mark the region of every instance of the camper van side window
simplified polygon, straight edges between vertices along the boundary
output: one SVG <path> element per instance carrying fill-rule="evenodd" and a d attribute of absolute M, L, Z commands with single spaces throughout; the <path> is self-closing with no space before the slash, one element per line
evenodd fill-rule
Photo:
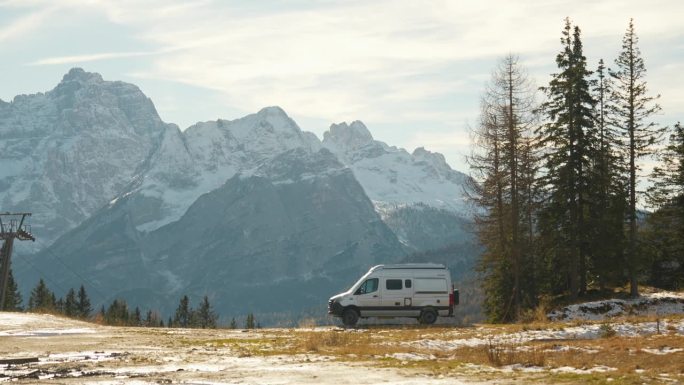
<path fill-rule="evenodd" d="M 406 279 L 404 282 L 405 289 L 406 288 L 410 288 L 412 287 L 412 283 L 410 279 Z"/>
<path fill-rule="evenodd" d="M 387 279 L 386 282 L 386 289 L 389 290 L 402 290 L 402 280 L 400 279 Z"/>
<path fill-rule="evenodd" d="M 373 278 L 367 280 L 359 287 L 355 293 L 355 295 L 365 294 L 370 293 L 377 291 L 379 279 L 377 278 Z"/>

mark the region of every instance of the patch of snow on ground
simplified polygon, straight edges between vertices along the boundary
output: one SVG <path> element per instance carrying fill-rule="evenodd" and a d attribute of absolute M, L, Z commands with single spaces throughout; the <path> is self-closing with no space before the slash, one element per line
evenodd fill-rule
<path fill-rule="evenodd" d="M 46 314 L 41 314 L 10 312 L 0 312 L 0 336 L 29 337 L 40 337 L 61 335 L 95 333 L 96 331 L 92 324 Z"/>
<path fill-rule="evenodd" d="M 656 322 L 636 323 L 588 324 L 584 325 L 560 327 L 556 329 L 530 330 L 492 335 L 490 331 L 483 329 L 475 336 L 471 336 L 464 338 L 458 338 L 462 332 L 458 331 L 449 334 L 444 340 L 426 339 L 401 343 L 405 345 L 434 350 L 453 350 L 465 347 L 471 347 L 486 346 L 490 344 L 497 345 L 514 345 L 523 344 L 534 341 L 572 340 L 595 339 L 601 338 L 607 325 L 614 330 L 616 336 L 627 337 L 647 336 L 657 334 L 658 326 Z M 661 333 L 669 329 L 673 332 L 682 335 L 684 334 L 684 320 L 675 321 L 661 320 L 660 325 Z"/>
<path fill-rule="evenodd" d="M 383 357 L 389 358 L 393 358 L 402 361 L 418 361 L 431 360 L 435 359 L 435 355 L 429 355 L 413 353 L 395 353 L 391 354 L 387 354 Z"/>
<path fill-rule="evenodd" d="M 647 353 L 658 355 L 665 355 L 679 352 L 684 351 L 684 349 L 680 348 L 662 347 L 661 348 L 655 349 L 650 348 L 646 348 L 640 349 L 643 351 Z"/>
<path fill-rule="evenodd" d="M 598 372 L 599 373 L 603 373 L 618 370 L 615 368 L 604 366 L 595 366 L 591 368 L 577 368 L 566 366 L 563 367 L 560 367 L 552 369 L 551 368 L 551 372 L 558 373 L 568 373 L 585 374 Z"/>
<path fill-rule="evenodd" d="M 91 333 L 95 333 L 95 330 L 88 328 L 74 328 L 68 329 L 54 328 L 49 329 L 23 330 L 12 330 L 4 331 L 0 332 L 0 336 L 30 337 L 40 337 L 60 335 L 82 334 Z"/>
<path fill-rule="evenodd" d="M 556 310 L 548 314 L 549 319 L 569 321 L 576 320 L 592 320 L 599 321 L 616 317 L 629 315 L 644 316 L 654 315 L 661 316 L 673 314 L 684 314 L 684 293 L 672 292 L 659 292 L 655 293 L 647 293 L 637 298 L 631 299 L 613 299 L 589 302 L 571 305 L 561 309 Z"/>

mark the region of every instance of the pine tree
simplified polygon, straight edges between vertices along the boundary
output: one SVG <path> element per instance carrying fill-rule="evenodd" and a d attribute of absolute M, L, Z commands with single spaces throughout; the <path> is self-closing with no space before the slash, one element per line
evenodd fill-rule
<path fill-rule="evenodd" d="M 556 62 L 560 72 L 553 75 L 548 87 L 542 88 L 548 98 L 542 105 L 542 111 L 546 114 L 548 121 L 540 128 L 541 143 L 547 151 L 544 156 L 546 173 L 543 180 L 548 192 L 540 226 L 550 254 L 550 272 L 564 272 L 563 276 L 551 286 L 566 286 L 571 298 L 575 298 L 586 290 L 587 248 L 589 237 L 586 215 L 590 181 L 591 149 L 594 134 L 593 109 L 595 102 L 591 95 L 589 77 L 592 73 L 587 69 L 581 40 L 579 27 L 573 27 L 567 17 L 561 40 L 563 50 L 557 55 Z M 566 280 L 568 286 L 561 285 Z"/>
<path fill-rule="evenodd" d="M 189 304 L 189 298 L 185 294 L 181 299 L 175 313 L 174 321 L 174 325 L 185 328 L 189 326 L 191 311 Z"/>
<path fill-rule="evenodd" d="M 64 299 L 60 297 L 59 299 L 55 300 L 55 298 L 53 298 L 55 304 L 54 309 L 55 312 L 60 314 L 64 314 L 65 312 L 65 304 Z"/>
<path fill-rule="evenodd" d="M 531 254 L 528 214 L 532 215 L 533 180 L 536 167 L 531 163 L 534 159 L 532 148 L 531 130 L 535 120 L 533 89 L 516 57 L 508 54 L 500 63 L 494 73 L 482 101 L 481 124 L 475 132 L 480 151 L 469 158 L 469 162 L 473 171 L 473 201 L 485 210 L 477 219 L 479 238 L 487 250 L 480 261 L 479 270 L 485 277 L 483 286 L 487 297 L 485 308 L 490 319 L 498 321 L 515 319 L 522 309 L 533 306 L 536 301 L 536 291 L 530 283 L 534 281 L 530 270 L 526 268 Z"/>
<path fill-rule="evenodd" d="M 115 299 L 110 305 L 105 313 L 105 319 L 106 323 L 110 325 L 121 326 L 128 325 L 130 321 L 129 310 L 126 301 L 122 299 Z"/>
<path fill-rule="evenodd" d="M 256 326 L 256 321 L 254 315 L 251 313 L 249 313 L 246 318 L 245 323 L 245 329 L 254 329 Z"/>
<path fill-rule="evenodd" d="M 135 326 L 142 326 L 142 317 L 140 309 L 136 305 L 136 307 L 129 317 L 130 323 L 130 325 Z"/>
<path fill-rule="evenodd" d="M 10 268 L 8 277 L 6 294 L 5 301 L 3 308 L 6 311 L 19 311 L 23 310 L 22 305 L 23 300 L 17 284 L 14 279 L 13 274 L 11 268 Z"/>
<path fill-rule="evenodd" d="M 229 327 L 231 329 L 237 329 L 238 326 L 237 323 L 236 319 L 233 317 L 230 322 Z"/>
<path fill-rule="evenodd" d="M 76 297 L 76 292 L 72 287 L 68 292 L 65 299 L 64 304 L 64 314 L 69 317 L 77 317 L 80 315 L 78 307 L 78 303 Z"/>
<path fill-rule="evenodd" d="M 164 323 L 157 311 L 148 310 L 143 325 L 149 327 L 163 327 Z"/>
<path fill-rule="evenodd" d="M 84 319 L 87 319 L 92 311 L 91 304 L 89 298 L 83 285 L 81 285 L 78 294 L 78 301 L 77 306 L 78 312 L 77 316 Z"/>
<path fill-rule="evenodd" d="M 648 217 L 647 223 L 648 227 L 643 236 L 651 257 L 651 270 L 649 283 L 655 286 L 673 290 L 681 290 L 684 286 L 684 127 L 678 122 L 674 128 L 667 145 L 659 154 L 660 164 L 654 168 L 651 178 L 653 183 L 648 192 L 648 203 L 657 210 Z M 674 266 L 679 267 L 673 271 Z"/>
<path fill-rule="evenodd" d="M 56 302 L 54 294 L 49 289 L 41 277 L 36 287 L 32 290 L 29 298 L 28 309 L 30 311 L 38 312 L 43 311 L 54 311 L 56 306 Z"/>
<path fill-rule="evenodd" d="M 627 252 L 630 286 L 630 293 L 633 297 L 638 296 L 637 275 L 638 266 L 637 255 L 637 212 L 636 208 L 639 165 L 639 159 L 652 154 L 655 144 L 659 142 L 663 135 L 664 129 L 649 121 L 650 117 L 660 111 L 660 106 L 655 102 L 660 96 L 647 96 L 647 89 L 645 80 L 646 70 L 638 45 L 638 38 L 635 33 L 632 18 L 629 25 L 623 40 L 622 51 L 615 61 L 617 69 L 610 74 L 615 81 L 615 87 L 612 95 L 613 109 L 618 125 L 628 139 L 624 142 L 624 149 L 628 163 L 627 173 L 629 197 L 627 214 L 629 221 Z"/>
<path fill-rule="evenodd" d="M 602 290 L 609 284 L 614 285 L 622 285 L 622 271 L 615 267 L 623 265 L 624 234 L 623 227 L 623 222 L 626 206 L 626 187 L 622 180 L 624 159 L 619 151 L 620 144 L 611 107 L 610 96 L 612 92 L 612 83 L 608 75 L 602 58 L 596 72 L 597 77 L 593 91 L 596 102 L 594 113 L 595 119 L 595 142 L 592 146 L 593 153 L 592 157 L 589 208 L 589 227 L 591 231 L 588 244 L 591 260 L 591 274 L 597 281 Z"/>
<path fill-rule="evenodd" d="M 209 303 L 208 296 L 205 295 L 197 311 L 198 324 L 197 326 L 201 328 L 216 328 L 217 316 L 213 310 L 211 304 Z"/>

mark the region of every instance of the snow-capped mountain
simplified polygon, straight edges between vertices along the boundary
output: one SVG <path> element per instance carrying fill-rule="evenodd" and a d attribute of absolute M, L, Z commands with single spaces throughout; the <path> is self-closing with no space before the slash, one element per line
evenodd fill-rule
<path fill-rule="evenodd" d="M 152 103 L 136 86 L 121 82 L 104 81 L 99 74 L 88 73 L 80 69 L 72 69 L 53 90 L 44 93 L 17 96 L 11 103 L 0 102 L 0 207 L 2 211 L 33 211 L 33 231 L 38 235 L 40 243 L 21 247 L 45 245 L 80 223 L 109 200 L 121 192 L 139 170 L 165 130 L 178 129 L 162 122 Z"/>
<path fill-rule="evenodd" d="M 383 142 L 375 140 L 362 122 L 354 121 L 349 126 L 346 122 L 332 125 L 324 134 L 323 145 L 337 155 L 341 161 L 351 168 L 369 197 L 381 211 L 398 206 L 421 204 L 464 214 L 467 210 L 462 189 L 468 176 L 451 169 L 443 155 L 418 148 L 412 154 L 403 149 L 390 146 Z"/>
<path fill-rule="evenodd" d="M 129 297 L 129 303 L 145 306 L 153 302 L 166 312 L 171 311 L 176 297 L 187 294 L 195 297 L 208 294 L 221 313 L 249 311 L 284 311 L 311 306 L 321 300 L 320 292 L 332 294 L 346 286 L 370 265 L 399 261 L 404 255 L 403 248 L 392 231 L 381 219 L 351 170 L 338 161 L 337 157 L 306 134 L 280 109 L 271 107 L 236 121 L 205 122 L 192 127 L 180 136 L 170 129 L 144 170 L 126 190 L 82 224 L 59 239 L 51 247 L 32 258 L 60 275 L 56 279 L 63 288 L 77 285 L 81 277 L 88 277 L 113 297 Z M 273 294 L 288 295 L 284 303 Z M 61 255 L 62 262 L 52 260 L 51 255 Z"/>
<path fill-rule="evenodd" d="M 430 152 L 421 147 L 410 153 L 403 149 L 390 146 L 380 141 L 374 140 L 366 126 L 360 120 L 349 123 L 334 124 L 324 133 L 323 146 L 335 153 L 342 162 L 350 168 L 384 220 L 393 230 L 410 251 L 421 251 L 440 248 L 471 237 L 464 227 L 471 222 L 464 191 L 467 176 L 450 168 L 442 154 Z"/>
<path fill-rule="evenodd" d="M 12 265 L 25 293 L 46 270 L 61 288 L 78 287 L 86 276 L 100 296 L 99 303 L 124 296 L 131 304 L 171 311 L 179 295 L 201 296 L 208 293 L 221 314 L 238 314 L 242 311 L 271 311 L 316 306 L 330 294 L 343 288 L 371 265 L 401 261 L 411 252 L 437 249 L 471 238 L 463 229 L 468 223 L 462 193 L 465 176 L 451 169 L 441 155 L 417 148 L 412 154 L 375 140 L 362 122 L 332 125 L 322 143 L 314 134 L 303 131 L 280 107 L 268 107 L 240 119 L 199 122 L 182 132 L 176 125 L 162 123 L 151 101 L 136 87 L 127 83 L 103 81 L 100 75 L 73 68 L 55 89 L 44 94 L 17 97 L 12 103 L 0 104 L 0 171 L 0 210 L 33 210 L 34 232 L 44 245 L 57 238 L 53 244 L 27 259 L 31 263 Z"/>
<path fill-rule="evenodd" d="M 154 207 L 154 211 L 142 208 L 146 213 L 136 221 L 137 229 L 143 231 L 153 231 L 164 225 L 178 220 L 200 195 L 216 189 L 238 173 L 245 174 L 252 174 L 265 162 L 287 151 L 300 148 L 312 153 L 322 148 L 317 138 L 302 131 L 290 117 L 279 107 L 267 107 L 255 114 L 231 121 L 221 120 L 197 123 L 181 133 L 179 130 L 168 129 L 162 139 L 160 148 L 153 155 L 148 168 L 138 179 L 130 191 L 124 191 L 124 196 L 133 192 L 139 192 L 146 208 Z"/>

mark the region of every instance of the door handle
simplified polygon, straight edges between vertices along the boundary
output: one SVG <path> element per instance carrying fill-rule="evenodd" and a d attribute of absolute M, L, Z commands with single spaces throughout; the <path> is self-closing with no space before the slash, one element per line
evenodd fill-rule
<path fill-rule="evenodd" d="M 377 298 L 379 296 L 377 295 L 373 295 L 373 298 Z"/>

